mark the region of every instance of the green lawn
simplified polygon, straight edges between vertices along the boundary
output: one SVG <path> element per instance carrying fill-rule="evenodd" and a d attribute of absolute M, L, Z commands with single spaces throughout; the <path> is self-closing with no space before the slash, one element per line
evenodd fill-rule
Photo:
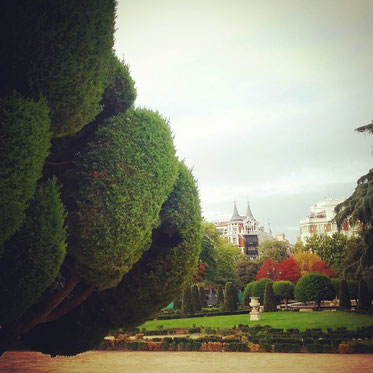
<path fill-rule="evenodd" d="M 163 320 L 157 320 L 149 321 L 139 327 L 139 329 L 154 330 L 158 329 L 159 325 L 163 325 L 163 329 L 170 328 L 179 328 L 196 326 L 211 327 L 223 329 L 226 328 L 231 328 L 235 325 L 243 324 L 251 326 L 260 325 L 269 325 L 275 328 L 281 328 L 285 329 L 292 328 L 296 328 L 302 330 L 309 328 L 320 328 L 325 329 L 329 328 L 346 327 L 351 330 L 361 326 L 373 326 L 373 316 L 369 315 L 364 315 L 339 311 L 333 312 L 287 312 L 261 313 L 261 320 L 258 322 L 250 321 L 249 314 L 237 315 L 200 317 L 183 319 Z"/>

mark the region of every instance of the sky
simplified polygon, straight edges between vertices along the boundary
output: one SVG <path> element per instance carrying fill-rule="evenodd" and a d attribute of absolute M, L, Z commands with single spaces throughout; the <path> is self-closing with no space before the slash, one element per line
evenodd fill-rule
<path fill-rule="evenodd" d="M 169 120 L 178 156 L 191 168 L 198 183 L 203 217 L 209 221 L 222 221 L 231 219 L 235 200 L 240 214 L 245 215 L 248 200 L 254 216 L 267 230 L 270 223 L 273 234 L 282 233 L 294 244 L 299 233 L 299 220 L 307 216 L 312 205 L 329 197 L 337 198 L 348 197 L 354 190 L 358 178 L 372 168 L 372 136 L 356 133 L 353 129 L 371 122 L 373 118 L 372 96 L 373 82 L 373 0 L 213 0 L 135 0 L 118 0 L 115 41 L 116 54 L 128 64 L 137 89 L 136 106 L 157 111 Z"/>

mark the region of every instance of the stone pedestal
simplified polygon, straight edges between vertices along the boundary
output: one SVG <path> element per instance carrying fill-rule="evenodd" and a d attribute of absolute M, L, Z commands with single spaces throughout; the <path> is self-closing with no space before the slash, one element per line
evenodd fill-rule
<path fill-rule="evenodd" d="M 250 313 L 250 321 L 260 321 L 260 307 L 259 298 L 257 297 L 250 297 L 251 301 L 250 302 L 250 306 L 252 307 L 252 311 Z"/>

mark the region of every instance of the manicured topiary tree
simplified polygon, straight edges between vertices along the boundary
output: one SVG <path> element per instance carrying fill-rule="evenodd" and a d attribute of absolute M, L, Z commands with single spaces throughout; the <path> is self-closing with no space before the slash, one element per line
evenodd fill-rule
<path fill-rule="evenodd" d="M 237 303 L 235 293 L 234 294 L 235 290 L 233 285 L 231 282 L 227 282 L 225 286 L 224 303 L 224 311 L 229 312 L 237 310 Z"/>
<path fill-rule="evenodd" d="M 217 288 L 217 304 L 218 306 L 222 306 L 224 303 L 224 294 L 222 285 L 219 284 Z"/>
<path fill-rule="evenodd" d="M 349 288 L 350 299 L 353 299 L 357 300 L 358 298 L 358 282 L 354 280 L 347 280 L 348 290 Z"/>
<path fill-rule="evenodd" d="M 329 278 L 322 274 L 314 273 L 310 273 L 310 274 L 303 276 L 298 282 L 295 287 L 294 294 L 296 300 L 302 302 L 313 301 L 317 302 L 318 308 L 320 310 L 321 300 L 332 300 L 335 296 L 335 290 Z"/>
<path fill-rule="evenodd" d="M 199 289 L 199 295 L 200 303 L 202 308 L 205 307 L 207 307 L 207 302 L 206 297 L 205 290 L 203 286 L 204 285 L 200 285 L 198 291 Z"/>
<path fill-rule="evenodd" d="M 179 310 L 181 309 L 182 301 L 181 297 L 180 296 L 176 298 L 173 302 L 173 309 L 175 310 Z"/>
<path fill-rule="evenodd" d="M 258 281 L 253 281 L 246 285 L 244 292 L 244 304 L 247 305 L 250 303 L 250 298 L 252 295 L 252 291 L 253 287 L 257 282 Z"/>
<path fill-rule="evenodd" d="M 194 309 L 192 299 L 191 288 L 192 287 L 188 286 L 184 289 L 182 297 L 182 304 L 181 309 L 182 313 L 186 315 L 190 315 L 194 314 L 195 310 Z"/>
<path fill-rule="evenodd" d="M 336 293 L 337 297 L 339 297 L 340 289 L 340 284 L 341 280 L 338 278 L 331 278 L 331 281 Z"/>
<path fill-rule="evenodd" d="M 273 291 L 273 283 L 271 282 L 267 282 L 266 284 L 264 296 L 263 311 L 266 312 L 273 312 L 277 311 L 276 303 L 275 298 Z"/>
<path fill-rule="evenodd" d="M 341 280 L 340 284 L 339 293 L 339 308 L 344 309 L 351 309 L 351 302 L 348 287 L 346 280 Z"/>
<path fill-rule="evenodd" d="M 272 280 L 268 278 L 265 278 L 258 281 L 253 285 L 252 292 L 252 296 L 255 297 L 259 297 L 259 301 L 262 305 L 263 304 L 264 298 L 265 287 L 267 283 L 272 282 Z"/>
<path fill-rule="evenodd" d="M 285 302 L 285 306 L 287 309 L 287 303 L 289 299 L 293 299 L 294 297 L 294 292 L 295 284 L 290 281 L 275 281 L 273 285 L 273 292 L 275 297 L 278 302 L 284 301 Z"/>
<path fill-rule="evenodd" d="M 201 306 L 199 295 L 198 286 L 196 285 L 192 285 L 191 290 L 192 300 L 194 311 L 200 311 L 202 307 Z"/>
<path fill-rule="evenodd" d="M 366 310 L 371 311 L 372 309 L 372 296 L 369 291 L 366 281 L 362 278 L 359 282 L 358 299 L 358 309 L 361 310 Z"/>

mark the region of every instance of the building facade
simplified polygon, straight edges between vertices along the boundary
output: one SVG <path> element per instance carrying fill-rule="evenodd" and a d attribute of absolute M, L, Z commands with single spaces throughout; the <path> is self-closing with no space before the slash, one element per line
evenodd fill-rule
<path fill-rule="evenodd" d="M 223 236 L 228 238 L 231 243 L 238 246 L 242 252 L 252 259 L 257 257 L 258 253 L 257 249 L 260 244 L 265 241 L 273 238 L 271 232 L 265 232 L 264 227 L 260 226 L 258 221 L 254 218 L 248 201 L 246 216 L 240 216 L 235 201 L 234 205 L 232 217 L 229 221 L 217 223 L 216 226 L 219 233 Z"/>
<path fill-rule="evenodd" d="M 333 220 L 336 214 L 335 211 L 335 207 L 346 199 L 338 199 L 328 198 L 327 200 L 317 203 L 311 207 L 309 215 L 304 219 L 300 219 L 300 241 L 305 244 L 308 238 L 315 234 L 332 236 L 334 233 L 338 232 L 337 225 Z M 351 227 L 347 221 L 343 224 L 340 232 L 347 236 L 351 236 L 357 232 L 357 227 Z"/>

